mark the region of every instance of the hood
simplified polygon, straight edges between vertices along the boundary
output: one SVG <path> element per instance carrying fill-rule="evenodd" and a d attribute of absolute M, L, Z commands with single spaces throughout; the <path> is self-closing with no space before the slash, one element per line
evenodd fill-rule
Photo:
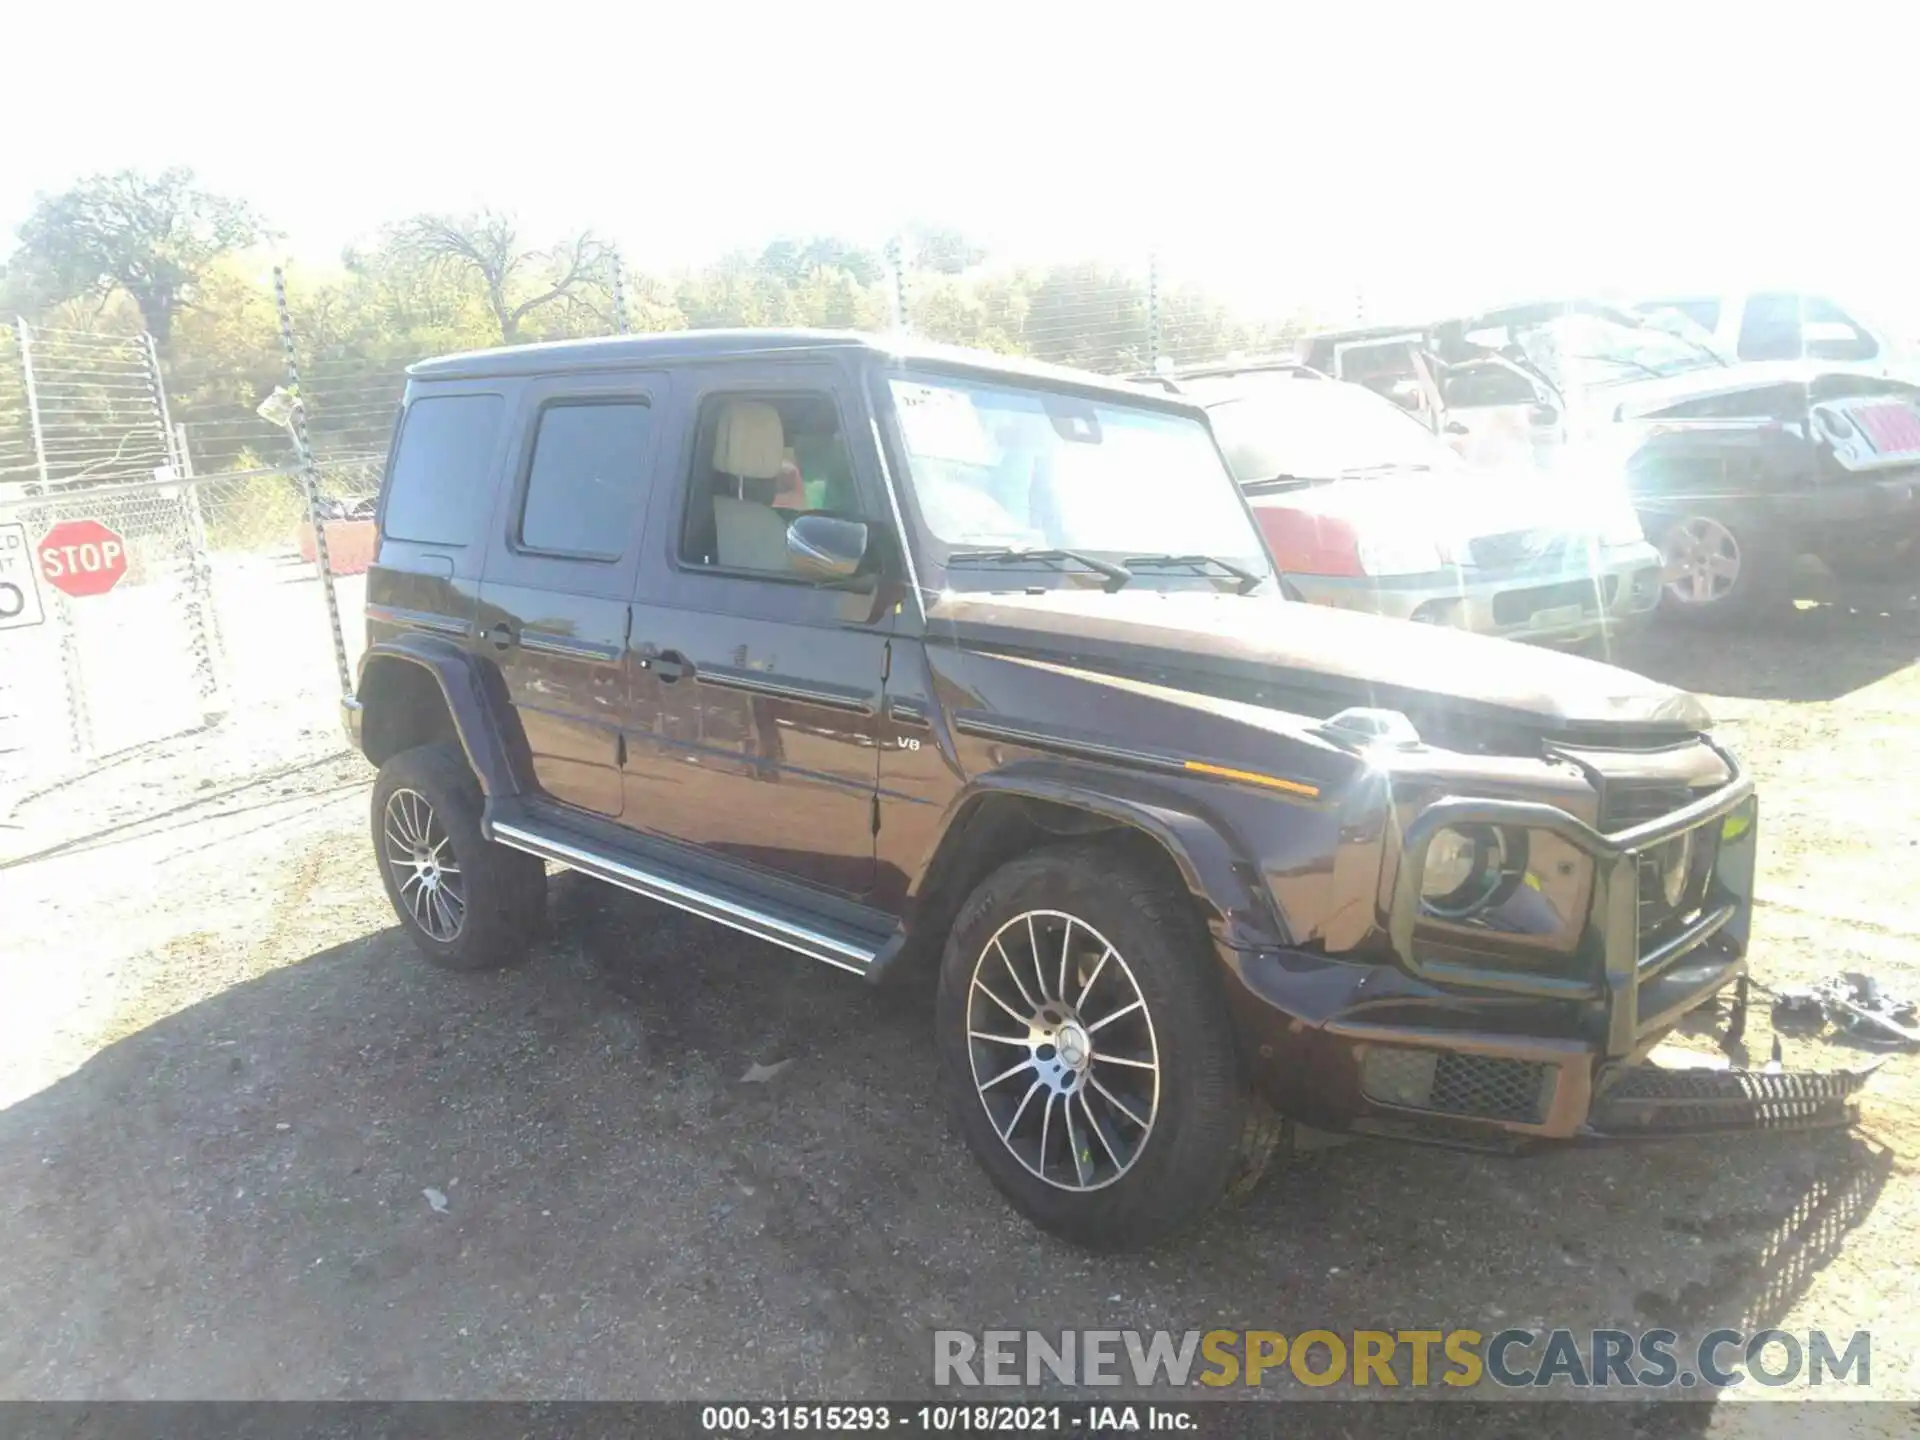
<path fill-rule="evenodd" d="M 974 652 L 1016 655 L 1323 718 L 1351 705 L 1402 710 L 1417 723 L 1478 722 L 1510 733 L 1514 725 L 1547 736 L 1633 744 L 1698 734 L 1712 723 L 1703 705 L 1689 694 L 1599 662 L 1475 634 L 1268 597 L 1212 593 L 1052 589 L 1037 593 L 941 593 L 928 608 L 928 639 Z"/>
<path fill-rule="evenodd" d="M 1414 471 L 1340 480 L 1291 490 L 1249 494 L 1252 509 L 1277 508 L 1343 520 L 1361 534 L 1377 534 L 1387 529 L 1451 541 L 1456 549 L 1473 538 L 1525 530 L 1546 530 L 1575 534 L 1604 532 L 1617 527 L 1619 513 L 1629 505 L 1623 471 L 1576 466 L 1572 459 L 1553 469 L 1523 463 L 1470 465 L 1442 472 Z"/>
<path fill-rule="evenodd" d="M 1604 409 L 1607 417 L 1630 419 L 1650 415 L 1672 404 L 1780 386 L 1811 387 L 1840 378 L 1854 391 L 1882 386 L 1894 391 L 1908 386 L 1871 366 L 1818 361 L 1740 362 L 1723 368 L 1703 368 L 1659 379 L 1650 378 L 1590 389 L 1585 396 L 1594 409 Z"/>

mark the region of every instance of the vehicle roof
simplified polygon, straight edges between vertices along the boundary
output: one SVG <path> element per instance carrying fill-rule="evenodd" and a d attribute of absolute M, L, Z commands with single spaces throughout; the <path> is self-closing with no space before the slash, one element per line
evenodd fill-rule
<path fill-rule="evenodd" d="M 1122 379 L 1019 357 L 938 344 L 909 336 L 878 336 L 853 331 L 769 328 L 688 330 L 546 342 L 452 354 L 418 361 L 405 372 L 411 380 L 424 381 L 541 375 L 586 370 L 646 367 L 775 356 L 791 358 L 855 353 L 894 363 L 958 367 L 988 375 L 1068 385 L 1138 402 L 1143 392 Z M 1163 402 L 1181 403 L 1176 396 L 1160 396 Z"/>
<path fill-rule="evenodd" d="M 1133 372 L 1125 378 L 1135 385 L 1156 386 L 1173 394 L 1186 394 L 1182 384 L 1187 382 L 1221 380 L 1281 371 L 1290 372 L 1302 379 L 1323 380 L 1329 377 L 1294 357 L 1262 355 L 1238 360 L 1194 363 L 1163 370 Z"/>
<path fill-rule="evenodd" d="M 1410 321 L 1405 323 L 1368 325 L 1318 331 L 1303 337 L 1299 343 L 1302 350 L 1324 343 L 1374 339 L 1385 339 L 1408 334 L 1418 334 L 1430 329 L 1434 321 Z"/>

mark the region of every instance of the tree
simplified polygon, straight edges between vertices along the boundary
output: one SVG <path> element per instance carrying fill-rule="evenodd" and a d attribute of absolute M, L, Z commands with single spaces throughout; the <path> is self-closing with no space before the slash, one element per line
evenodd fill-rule
<path fill-rule="evenodd" d="M 87 178 L 62 194 L 41 198 L 18 232 L 20 244 L 14 263 L 48 305 L 122 290 L 137 303 L 147 330 L 163 349 L 170 343 L 175 315 L 193 304 L 197 288 L 220 259 L 259 241 L 267 231 L 248 204 L 199 189 L 189 168 L 170 168 L 153 177 L 132 170 Z"/>
<path fill-rule="evenodd" d="M 402 223 L 391 231 L 391 246 L 402 254 L 417 257 L 434 270 L 466 272 L 477 279 L 504 344 L 520 343 L 523 324 L 538 312 L 554 306 L 568 311 L 589 310 L 611 322 L 601 311 L 614 257 L 612 249 L 586 230 L 549 250 L 523 246 L 516 221 L 508 214 L 486 210 L 467 216 L 425 214 Z"/>
<path fill-rule="evenodd" d="M 908 229 L 908 253 L 919 266 L 942 274 L 957 275 L 982 262 L 986 257 L 986 251 L 966 238 L 961 232 L 950 228 L 915 225 Z"/>

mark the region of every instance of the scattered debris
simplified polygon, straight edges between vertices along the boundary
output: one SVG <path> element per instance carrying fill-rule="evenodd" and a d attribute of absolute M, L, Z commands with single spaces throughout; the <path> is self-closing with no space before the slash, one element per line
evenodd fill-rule
<path fill-rule="evenodd" d="M 741 1078 L 740 1083 L 768 1083 L 779 1075 L 792 1064 L 791 1058 L 774 1062 L 769 1065 L 763 1065 L 756 1062 L 752 1064 Z"/>
<path fill-rule="evenodd" d="M 1810 986 L 1774 990 L 1772 1013 L 1776 1028 L 1804 1034 L 1818 1034 L 1828 1023 L 1863 1044 L 1885 1048 L 1920 1047 L 1920 1004 L 1886 992 L 1874 977 L 1858 972 L 1846 972 Z"/>
<path fill-rule="evenodd" d="M 434 1212 L 442 1214 L 447 1213 L 449 1203 L 446 1195 L 441 1191 L 432 1187 L 423 1188 L 422 1194 Z"/>

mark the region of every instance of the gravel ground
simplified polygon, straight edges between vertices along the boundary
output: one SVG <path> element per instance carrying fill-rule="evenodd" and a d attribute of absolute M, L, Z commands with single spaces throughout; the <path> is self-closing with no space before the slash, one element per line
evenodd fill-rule
<path fill-rule="evenodd" d="M 910 1397 L 928 1392 L 933 1328 L 1571 1326 L 1873 1330 L 1875 1395 L 1919 1398 L 1920 1057 L 1889 1062 L 1857 1132 L 1559 1152 L 1518 1161 L 1357 1142 L 1292 1155 L 1254 1198 L 1174 1247 L 1136 1258 L 1090 1258 L 1036 1234 L 1007 1210 L 956 1140 L 937 1089 L 927 996 L 873 991 L 819 966 L 569 875 L 554 880 L 551 932 L 533 965 L 501 975 L 449 977 L 419 962 L 385 908 L 364 834 L 369 770 L 317 720 L 251 757 L 252 780 L 204 782 L 245 768 L 219 730 L 188 738 L 26 804 L 0 832 L 0 970 L 10 1002 L 0 1014 L 0 1291 L 14 1324 L 0 1326 L 0 1397 Z M 1920 793 L 1907 770 L 1920 735 L 1916 621 L 1820 608 L 1761 638 L 1650 634 L 1625 659 L 1704 692 L 1762 783 L 1764 839 L 1756 975 L 1775 985 L 1865 968 L 1896 989 L 1920 993 Z M 1787 1038 L 1788 1062 L 1832 1067 L 1861 1058 L 1833 1041 Z M 1905 1406 L 1861 1413 L 1856 1433 L 1912 1433 Z M 765 1084 L 741 1082 L 750 1065 L 790 1062 Z M 1719 1429 L 1732 1407 L 1700 1407 L 1698 1430 Z"/>

